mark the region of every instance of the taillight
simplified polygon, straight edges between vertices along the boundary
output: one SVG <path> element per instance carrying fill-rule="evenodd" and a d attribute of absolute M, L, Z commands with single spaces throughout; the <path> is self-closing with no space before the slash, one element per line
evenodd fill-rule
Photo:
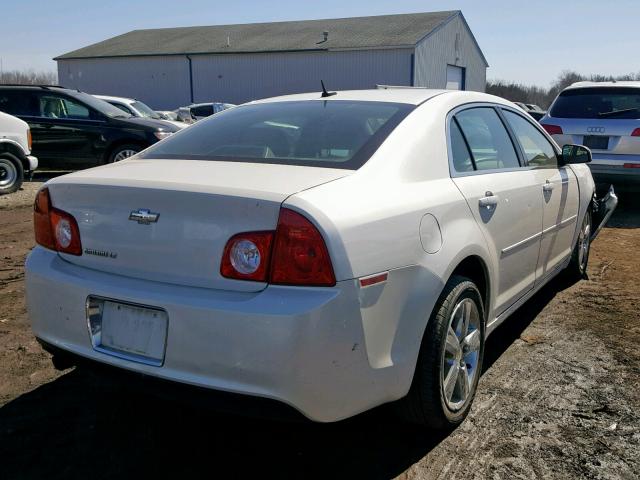
<path fill-rule="evenodd" d="M 335 278 L 329 254 L 322 236 L 316 227 L 304 216 L 294 211 L 284 208 L 280 212 L 274 243 L 270 278 L 270 282 L 276 284 L 327 286 L 335 285 Z"/>
<path fill-rule="evenodd" d="M 558 134 L 559 135 L 563 134 L 563 131 L 561 127 L 557 125 L 547 124 L 542 124 L 542 126 L 550 135 L 554 135 Z"/>
<path fill-rule="evenodd" d="M 259 281 L 266 282 L 269 269 L 269 262 L 271 254 L 271 248 L 274 232 L 250 232 L 236 235 L 229 240 L 224 250 L 221 266 L 221 272 L 222 276 L 229 278 Z"/>
<path fill-rule="evenodd" d="M 36 243 L 53 250 L 74 255 L 82 255 L 82 250 L 79 229 L 76 221 L 74 217 L 68 213 L 53 207 L 51 201 L 48 189 L 45 187 L 37 193 L 34 206 L 34 226 Z"/>
<path fill-rule="evenodd" d="M 640 137 L 640 128 L 636 128 L 636 130 L 635 128 L 631 134 L 631 136 Z"/>
<path fill-rule="evenodd" d="M 291 210 L 283 208 L 280 212 L 276 232 L 252 232 L 237 234 L 228 241 L 225 247 L 221 264 L 221 274 L 228 278 L 266 282 L 274 284 L 317 286 L 333 286 L 336 282 L 329 254 L 322 236 L 316 227 L 304 216 Z"/>

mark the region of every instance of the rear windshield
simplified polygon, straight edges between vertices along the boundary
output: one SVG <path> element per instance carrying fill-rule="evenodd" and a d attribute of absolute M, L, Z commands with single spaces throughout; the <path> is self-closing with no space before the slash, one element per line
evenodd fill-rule
<path fill-rule="evenodd" d="M 562 118 L 611 119 L 640 119 L 640 88 L 613 87 L 609 88 L 603 87 L 596 88 L 583 88 L 567 90 L 561 93 L 552 106 L 550 113 L 552 117 Z"/>
<path fill-rule="evenodd" d="M 227 161 L 300 165 L 350 169 L 357 169 L 365 163 L 389 134 L 415 106 L 393 103 L 331 100 L 325 101 L 313 100 L 245 105 L 230 109 L 201 121 L 155 145 L 141 154 L 139 158 Z"/>

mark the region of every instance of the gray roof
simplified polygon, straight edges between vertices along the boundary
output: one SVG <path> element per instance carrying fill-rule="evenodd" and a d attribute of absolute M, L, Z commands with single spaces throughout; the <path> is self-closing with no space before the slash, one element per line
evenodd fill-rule
<path fill-rule="evenodd" d="M 154 55 L 168 55 L 214 53 L 233 53 L 352 49 L 412 46 L 457 15 L 461 15 L 460 11 L 434 12 L 333 19 L 244 24 L 135 30 L 65 54 L 54 59 L 64 59 Z M 329 32 L 327 41 L 323 42 L 323 31 Z"/>

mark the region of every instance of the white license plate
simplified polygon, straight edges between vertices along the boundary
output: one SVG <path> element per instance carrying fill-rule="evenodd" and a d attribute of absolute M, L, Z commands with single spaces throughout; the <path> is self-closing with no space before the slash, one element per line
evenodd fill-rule
<path fill-rule="evenodd" d="M 168 319 L 165 311 L 108 301 L 104 301 L 101 318 L 100 342 L 98 346 L 101 350 L 117 352 L 133 356 L 132 360 L 143 359 L 148 359 L 155 363 L 161 364 L 164 358 Z"/>

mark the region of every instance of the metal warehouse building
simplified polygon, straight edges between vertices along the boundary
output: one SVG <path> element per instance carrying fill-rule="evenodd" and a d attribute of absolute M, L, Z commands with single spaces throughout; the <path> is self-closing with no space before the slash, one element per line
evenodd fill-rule
<path fill-rule="evenodd" d="M 283 94 L 318 91 L 321 78 L 331 90 L 372 88 L 379 84 L 465 89 L 483 91 L 485 87 L 487 62 L 468 25 L 460 11 L 437 12 L 289 22 L 136 30 L 57 57 L 59 81 L 62 85 L 96 94 L 105 94 L 137 98 L 157 109 L 171 109 L 194 102 L 220 101 L 234 103 Z"/>

